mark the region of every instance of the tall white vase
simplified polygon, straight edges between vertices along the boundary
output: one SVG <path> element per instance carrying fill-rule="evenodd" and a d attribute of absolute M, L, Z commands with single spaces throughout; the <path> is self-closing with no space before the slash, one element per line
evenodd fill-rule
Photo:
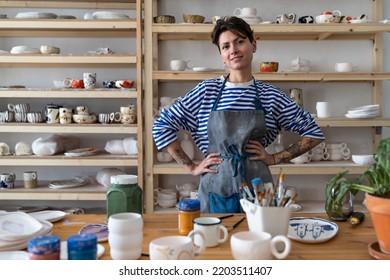
<path fill-rule="evenodd" d="M 185 133 L 184 135 L 184 139 L 180 142 L 181 147 L 191 160 L 193 160 L 195 155 L 195 149 L 194 144 L 189 134 Z"/>

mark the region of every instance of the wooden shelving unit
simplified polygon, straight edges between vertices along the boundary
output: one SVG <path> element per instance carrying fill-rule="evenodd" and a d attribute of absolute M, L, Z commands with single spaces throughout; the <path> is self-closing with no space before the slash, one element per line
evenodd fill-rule
<path fill-rule="evenodd" d="M 377 23 L 355 24 L 252 24 L 256 40 L 287 41 L 300 41 L 304 40 L 317 41 L 343 40 L 345 41 L 368 40 L 373 42 L 371 55 L 373 63 L 372 71 L 365 73 L 354 72 L 350 73 L 290 72 L 264 73 L 254 73 L 255 78 L 267 82 L 334 83 L 368 83 L 372 85 L 371 99 L 373 104 L 387 105 L 382 103 L 382 82 L 390 79 L 390 73 L 383 71 L 383 33 L 390 32 L 390 24 Z M 209 41 L 214 24 L 153 24 L 153 17 L 158 15 L 160 2 L 164 2 L 164 6 L 170 5 L 169 0 L 145 0 L 145 92 L 145 116 L 153 116 L 153 99 L 159 96 L 159 88 L 162 83 L 179 83 L 195 81 L 216 77 L 222 75 L 224 71 L 208 72 L 196 72 L 189 70 L 178 72 L 159 69 L 159 46 L 161 42 L 187 40 Z M 146 213 L 160 212 L 153 204 L 153 188 L 158 187 L 160 175 L 182 175 L 187 173 L 176 163 L 164 164 L 157 162 L 155 145 L 151 134 L 147 134 L 145 138 L 145 174 L 146 209 Z M 270 168 L 273 174 L 277 174 L 281 166 L 286 174 L 303 175 L 333 175 L 340 171 L 348 170 L 350 174 L 361 174 L 368 166 L 359 166 L 350 161 L 341 162 L 324 162 L 305 164 L 285 164 Z M 338 128 L 367 127 L 372 128 L 372 146 L 374 150 L 382 137 L 380 127 L 390 127 L 390 119 L 383 118 L 381 113 L 377 118 L 369 119 L 356 119 L 340 118 L 318 119 L 317 123 L 322 127 Z M 383 1 L 372 1 L 373 6 L 371 20 L 383 20 Z M 152 118 L 146 118 L 145 125 L 145 131 L 152 131 L 153 122 Z"/>
<path fill-rule="evenodd" d="M 19 37 L 34 38 L 44 37 L 49 38 L 95 38 L 130 38 L 135 39 L 134 53 L 122 53 L 106 55 L 92 54 L 62 54 L 57 55 L 25 54 L 18 55 L 6 54 L 0 54 L 0 68 L 81 68 L 88 67 L 109 69 L 107 68 L 133 69 L 135 74 L 136 88 L 123 90 L 117 89 L 97 88 L 92 90 L 80 89 L 34 88 L 0 88 L 0 98 L 15 99 L 40 99 L 52 102 L 55 99 L 78 99 L 86 102 L 99 99 L 103 102 L 111 100 L 125 104 L 132 103 L 137 105 L 137 124 L 133 125 L 113 124 L 77 124 L 73 123 L 68 125 L 40 123 L 0 123 L 0 134 L 41 133 L 60 133 L 72 135 L 83 135 L 89 137 L 114 134 L 126 137 L 135 135 L 138 142 L 138 156 L 120 155 L 109 154 L 102 151 L 93 156 L 83 157 L 68 157 L 63 154 L 58 154 L 51 156 L 1 156 L 0 166 L 45 167 L 50 173 L 50 168 L 61 167 L 91 167 L 133 167 L 137 169 L 139 186 L 143 187 L 143 91 L 142 86 L 143 76 L 142 31 L 143 15 L 142 0 L 102 0 L 96 1 L 78 0 L 66 1 L 62 0 L 44 1 L 0 1 L 0 8 L 15 8 L 36 10 L 49 8 L 62 9 L 82 9 L 130 11 L 136 16 L 128 19 L 89 20 L 79 19 L 0 19 L 0 37 L 9 38 Z M 0 191 L 0 200 L 105 200 L 106 189 L 100 185 L 89 185 L 78 188 L 62 189 L 50 189 L 40 181 L 40 186 L 36 189 L 26 189 L 19 187 Z"/>

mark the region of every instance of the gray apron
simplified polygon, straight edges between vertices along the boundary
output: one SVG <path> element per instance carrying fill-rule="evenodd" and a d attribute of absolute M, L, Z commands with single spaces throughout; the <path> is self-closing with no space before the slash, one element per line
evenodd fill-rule
<path fill-rule="evenodd" d="M 201 178 L 198 192 L 198 196 L 201 203 L 201 211 L 204 213 L 238 213 L 243 212 L 239 202 L 242 197 L 241 189 L 244 181 L 252 190 L 251 181 L 254 178 L 259 177 L 265 182 L 273 182 L 272 176 L 267 165 L 260 161 L 253 161 L 249 160 L 250 154 L 245 153 L 245 146 L 248 140 L 255 140 L 260 141 L 266 130 L 264 109 L 259 99 L 256 99 L 256 109 L 247 111 L 216 111 L 217 106 L 228 77 L 226 77 L 210 114 L 208 125 L 208 136 L 209 142 L 208 149 L 208 153 L 215 152 L 220 152 L 221 156 L 224 160 L 220 165 L 212 166 L 212 169 L 218 170 L 218 173 L 204 173 Z M 258 92 L 255 80 L 253 80 L 258 96 Z"/>

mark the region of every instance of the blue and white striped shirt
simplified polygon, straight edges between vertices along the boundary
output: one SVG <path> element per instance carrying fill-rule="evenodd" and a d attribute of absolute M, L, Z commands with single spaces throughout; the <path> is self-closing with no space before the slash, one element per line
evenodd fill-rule
<path fill-rule="evenodd" d="M 255 109 L 255 99 L 259 97 L 265 111 L 265 118 L 267 131 L 262 140 L 265 147 L 272 143 L 281 130 L 294 132 L 298 134 L 302 137 L 309 137 L 319 139 L 324 139 L 324 135 L 309 112 L 297 106 L 295 102 L 283 92 L 273 85 L 264 83 L 257 80 L 256 82 L 259 95 L 258 97 L 253 81 L 241 84 L 237 84 L 226 82 L 216 110 L 242 111 Z M 196 144 L 203 153 L 207 154 L 208 142 L 207 127 L 210 112 L 221 88 L 225 77 L 221 77 L 205 80 L 201 82 L 176 103 L 171 106 L 169 110 L 163 109 L 160 116 L 154 123 L 152 130 L 153 135 L 158 151 L 162 149 L 177 139 L 176 131 L 185 130 L 190 132 Z"/>

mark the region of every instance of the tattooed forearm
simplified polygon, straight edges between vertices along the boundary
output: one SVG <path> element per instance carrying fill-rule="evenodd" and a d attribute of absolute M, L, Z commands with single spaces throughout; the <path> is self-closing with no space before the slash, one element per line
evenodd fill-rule
<path fill-rule="evenodd" d="M 167 150 L 176 161 L 179 164 L 185 167 L 187 168 L 185 169 L 190 169 L 192 168 L 194 164 L 193 162 L 183 150 L 181 147 L 179 142 L 177 141 L 175 141 L 173 142 L 167 146 Z"/>
<path fill-rule="evenodd" d="M 280 163 L 282 162 L 287 163 L 292 159 L 301 155 L 307 152 L 322 142 L 324 140 L 309 138 L 304 138 L 306 137 L 302 138 L 298 141 L 299 142 L 293 144 L 286 149 L 286 150 L 279 153 L 275 155 L 276 163 Z"/>

